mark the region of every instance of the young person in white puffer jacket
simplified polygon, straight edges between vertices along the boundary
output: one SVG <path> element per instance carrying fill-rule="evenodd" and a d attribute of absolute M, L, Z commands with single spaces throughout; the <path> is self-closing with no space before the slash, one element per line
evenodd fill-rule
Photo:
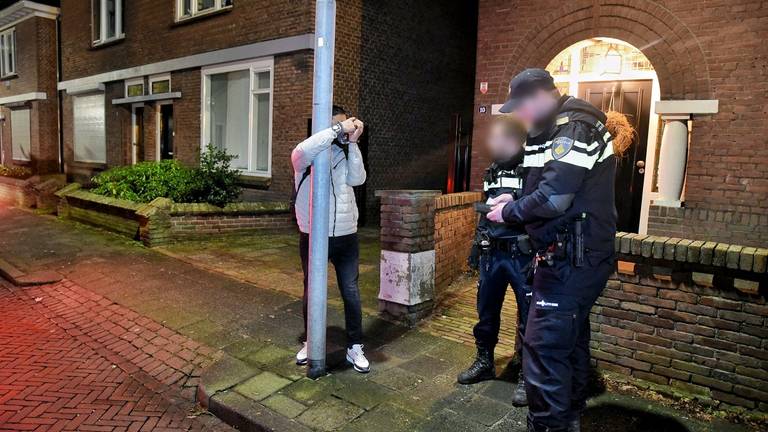
<path fill-rule="evenodd" d="M 347 360 L 357 372 L 366 373 L 371 368 L 363 352 L 362 314 L 358 283 L 359 269 L 359 242 L 357 234 L 358 212 L 353 187 L 361 185 L 366 181 L 366 175 L 362 156 L 357 143 L 364 130 L 364 124 L 353 117 L 348 117 L 343 108 L 334 105 L 332 127 L 312 135 L 294 149 L 291 156 L 293 166 L 296 192 L 295 207 L 296 216 L 300 231 L 299 247 L 304 275 L 304 288 L 303 309 L 306 332 L 307 315 L 308 261 L 310 222 L 310 168 L 315 158 L 330 147 L 332 151 L 332 159 L 328 253 L 330 262 L 334 265 L 345 311 L 345 321 L 348 345 Z M 307 364 L 307 346 L 305 342 L 296 356 L 296 363 L 302 365 Z"/>

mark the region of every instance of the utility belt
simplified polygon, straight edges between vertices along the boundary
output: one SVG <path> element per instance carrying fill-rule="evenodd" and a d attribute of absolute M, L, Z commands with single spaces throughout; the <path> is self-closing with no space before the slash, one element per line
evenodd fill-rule
<path fill-rule="evenodd" d="M 584 257 L 587 250 L 584 245 L 584 239 L 583 226 L 586 220 L 586 214 L 582 214 L 566 226 L 560 228 L 555 237 L 555 241 L 543 250 L 537 251 L 534 262 L 534 268 L 540 266 L 545 266 L 549 267 L 554 266 L 556 261 L 569 260 L 574 267 L 584 267 Z"/>
<path fill-rule="evenodd" d="M 494 251 L 503 251 L 511 254 L 513 258 L 518 256 L 525 255 L 534 256 L 534 250 L 529 236 L 524 234 L 522 235 L 501 239 L 490 237 L 486 231 L 478 230 L 476 233 L 468 260 L 468 264 L 471 269 L 478 270 L 481 256 L 487 256 Z M 488 268 L 488 260 L 486 260 L 486 271 Z"/>
<path fill-rule="evenodd" d="M 488 253 L 492 251 L 501 251 L 510 253 L 514 256 L 521 255 L 533 255 L 534 251 L 530 238 L 526 233 L 521 235 L 505 238 L 495 238 L 489 237 L 485 232 L 478 232 L 476 236 L 475 243 L 482 253 Z"/>

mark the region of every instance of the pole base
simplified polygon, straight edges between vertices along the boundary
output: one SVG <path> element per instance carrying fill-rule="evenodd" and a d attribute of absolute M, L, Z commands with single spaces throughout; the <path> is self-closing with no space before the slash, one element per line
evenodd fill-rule
<path fill-rule="evenodd" d="M 318 379 L 326 375 L 326 360 L 313 360 L 309 359 L 307 367 L 307 377 L 311 379 Z"/>

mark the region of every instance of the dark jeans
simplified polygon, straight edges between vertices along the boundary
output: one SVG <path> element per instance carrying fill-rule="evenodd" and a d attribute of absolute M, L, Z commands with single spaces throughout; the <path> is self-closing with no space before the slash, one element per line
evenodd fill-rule
<path fill-rule="evenodd" d="M 578 417 L 585 406 L 590 372 L 590 326 L 589 315 L 593 305 L 603 290 L 610 275 L 614 270 L 614 254 L 591 252 L 586 258 L 584 267 L 575 268 L 568 260 L 555 261 L 553 267 L 540 266 L 534 276 L 532 301 L 524 340 L 523 366 L 529 404 L 528 421 L 536 431 L 545 430 L 553 432 L 566 431 L 568 422 Z"/>
<path fill-rule="evenodd" d="M 359 243 L 357 233 L 349 235 L 329 238 L 328 256 L 335 269 L 339 288 L 344 305 L 346 330 L 348 347 L 362 343 L 363 337 L 361 303 L 358 285 L 359 271 Z M 304 277 L 303 316 L 304 316 L 305 332 L 307 327 L 308 274 L 309 234 L 300 233 L 299 249 Z"/>
<path fill-rule="evenodd" d="M 480 258 L 480 278 L 478 283 L 477 304 L 479 319 L 473 330 L 477 345 L 493 349 L 498 342 L 501 319 L 501 312 L 508 286 L 511 285 L 516 299 L 518 314 L 518 318 L 516 351 L 520 351 L 525 330 L 529 307 L 531 289 L 527 282 L 527 268 L 532 260 L 532 256 L 526 255 L 514 256 L 511 252 L 492 250 L 487 254 L 483 254 Z"/>

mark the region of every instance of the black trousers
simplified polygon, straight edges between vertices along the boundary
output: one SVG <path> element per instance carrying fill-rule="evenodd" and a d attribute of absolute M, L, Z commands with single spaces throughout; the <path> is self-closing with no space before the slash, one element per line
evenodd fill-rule
<path fill-rule="evenodd" d="M 361 303 L 358 284 L 359 274 L 359 242 L 357 233 L 338 237 L 329 237 L 328 256 L 335 269 L 338 285 L 344 306 L 345 316 L 345 323 L 348 347 L 362 343 L 363 336 Z M 300 233 L 299 246 L 304 278 L 303 314 L 306 334 L 307 325 L 308 278 L 309 234 Z"/>
<path fill-rule="evenodd" d="M 480 273 L 480 278 L 478 282 L 477 305 L 479 320 L 473 331 L 477 345 L 491 349 L 495 347 L 498 341 L 501 319 L 501 311 L 508 287 L 511 285 L 516 299 L 518 314 L 517 338 L 521 342 L 524 335 L 529 308 L 531 288 L 527 281 L 527 269 L 532 260 L 532 255 L 515 255 L 509 252 L 497 250 L 492 250 L 485 254 L 481 255 L 479 263 Z M 515 343 L 518 351 L 522 348 L 522 343 Z"/>
<path fill-rule="evenodd" d="M 568 422 L 578 418 L 585 405 L 590 372 L 590 326 L 589 315 L 593 305 L 603 290 L 614 269 L 615 259 L 613 253 L 590 252 L 586 257 L 584 267 L 575 268 L 569 260 L 555 261 L 553 267 L 539 266 L 534 277 L 532 302 L 527 324 L 523 353 L 523 367 L 527 388 L 529 406 L 528 423 L 532 430 L 556 432 L 566 431 Z"/>

